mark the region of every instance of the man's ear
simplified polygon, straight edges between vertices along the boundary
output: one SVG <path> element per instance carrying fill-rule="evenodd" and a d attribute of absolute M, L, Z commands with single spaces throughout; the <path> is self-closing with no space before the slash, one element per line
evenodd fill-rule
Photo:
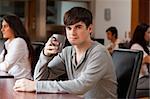
<path fill-rule="evenodd" d="M 88 28 L 89 32 L 92 33 L 93 31 L 93 25 L 91 23 Z"/>

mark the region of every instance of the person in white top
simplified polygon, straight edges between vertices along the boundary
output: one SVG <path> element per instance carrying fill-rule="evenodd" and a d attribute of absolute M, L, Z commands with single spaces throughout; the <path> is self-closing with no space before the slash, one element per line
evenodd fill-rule
<path fill-rule="evenodd" d="M 118 32 L 116 27 L 113 26 L 109 27 L 106 31 L 107 35 L 107 39 L 110 40 L 110 44 L 109 44 L 106 46 L 109 52 L 112 54 L 112 53 L 114 49 L 118 49 L 119 47 L 120 40 L 118 38 Z"/>
<path fill-rule="evenodd" d="M 139 78 L 140 78 L 145 75 L 148 75 L 148 68 L 150 68 L 150 67 L 148 67 L 150 63 L 150 53 L 149 53 L 150 51 L 148 47 L 150 43 L 150 26 L 146 24 L 142 23 L 144 24 L 139 24 L 136 28 L 134 32 L 133 36 L 130 42 L 131 45 L 129 46 L 131 46 L 130 49 L 139 50 L 143 51 L 144 55 L 143 56 L 143 60 L 140 72 Z"/>
<path fill-rule="evenodd" d="M 33 57 L 33 48 L 31 44 L 30 40 L 24 27 L 21 21 L 18 16 L 11 14 L 13 15 L 8 15 L 4 16 L 2 20 L 2 24 L 1 31 L 4 39 L 6 39 L 6 42 L 4 44 L 4 50 L 1 52 L 0 57 L 0 70 L 3 71 L 7 72 L 11 75 L 13 75 L 15 79 L 25 78 L 32 79 L 31 72 L 31 68 Z"/>

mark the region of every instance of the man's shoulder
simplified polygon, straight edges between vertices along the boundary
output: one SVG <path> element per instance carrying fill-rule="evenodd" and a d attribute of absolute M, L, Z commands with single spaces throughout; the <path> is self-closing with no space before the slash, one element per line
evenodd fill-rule
<path fill-rule="evenodd" d="M 106 47 L 103 45 L 97 42 L 94 42 L 92 46 L 93 50 L 106 50 Z"/>
<path fill-rule="evenodd" d="M 63 55 L 64 54 L 69 54 L 69 52 L 71 52 L 73 48 L 72 46 L 68 46 L 66 47 L 62 50 Z"/>
<path fill-rule="evenodd" d="M 70 49 L 71 51 L 73 47 L 72 46 L 68 46 L 63 49 L 64 50 L 69 51 Z"/>
<path fill-rule="evenodd" d="M 98 55 L 104 53 L 108 52 L 107 51 L 106 47 L 103 45 L 97 42 L 94 42 L 92 46 L 89 50 L 89 53 L 93 54 L 91 53 Z"/>

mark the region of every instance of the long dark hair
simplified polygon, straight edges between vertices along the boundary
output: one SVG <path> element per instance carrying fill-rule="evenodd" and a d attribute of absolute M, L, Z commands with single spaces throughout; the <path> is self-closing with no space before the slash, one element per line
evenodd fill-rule
<path fill-rule="evenodd" d="M 22 22 L 19 17 L 13 14 L 11 14 L 3 16 L 3 19 L 1 20 L 4 20 L 8 23 L 9 27 L 13 30 L 15 38 L 19 37 L 25 40 L 26 43 L 29 51 L 29 59 L 32 66 L 33 62 L 32 64 L 33 60 L 33 54 L 34 50 L 33 52 L 33 47 L 32 47 L 30 39 L 24 26 Z"/>
<path fill-rule="evenodd" d="M 138 25 L 137 26 L 135 30 L 132 38 L 130 42 L 130 47 L 135 43 L 137 43 L 143 47 L 144 51 L 148 54 L 149 54 L 149 50 L 148 47 L 147 47 L 149 42 L 144 39 L 145 34 L 148 29 L 150 26 L 148 24 L 142 23 Z"/>

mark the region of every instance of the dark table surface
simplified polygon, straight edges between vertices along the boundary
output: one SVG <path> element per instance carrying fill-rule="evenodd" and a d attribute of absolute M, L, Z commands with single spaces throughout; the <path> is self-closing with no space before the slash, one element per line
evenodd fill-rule
<path fill-rule="evenodd" d="M 38 94 L 34 92 L 33 93 L 25 92 L 17 92 L 13 90 L 13 87 L 15 82 L 16 81 L 12 78 L 8 79 L 0 79 L 0 99 L 84 99 L 76 95 L 70 94 L 49 94 L 43 93 L 45 94 L 38 93 Z"/>

